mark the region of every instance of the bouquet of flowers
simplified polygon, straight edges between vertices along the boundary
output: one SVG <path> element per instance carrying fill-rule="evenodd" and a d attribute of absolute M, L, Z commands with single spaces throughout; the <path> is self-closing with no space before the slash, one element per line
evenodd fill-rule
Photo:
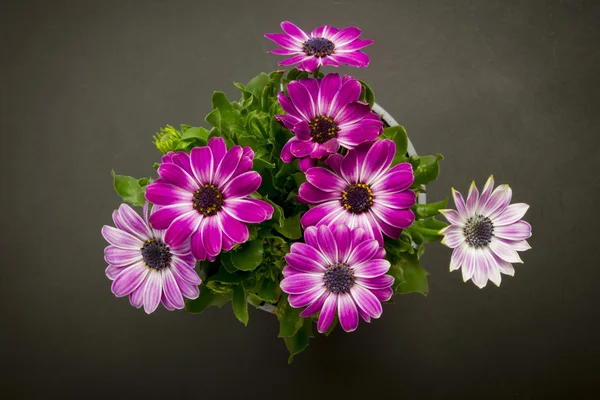
<path fill-rule="evenodd" d="M 529 206 L 522 203 L 510 204 L 512 195 L 509 185 L 495 186 L 491 176 L 480 193 L 473 182 L 465 199 L 458 191 L 452 190 L 455 209 L 447 209 L 447 199 L 426 203 L 425 185 L 437 179 L 442 155 L 417 155 L 404 128 L 377 104 L 370 86 L 348 75 L 321 72 L 321 68 L 342 66 L 367 67 L 370 59 L 362 50 L 374 42 L 360 38 L 361 32 L 356 26 L 342 29 L 322 25 L 308 34 L 290 22 L 281 23 L 282 32 L 264 35 L 281 47 L 269 52 L 289 57 L 278 64 L 292 69 L 261 73 L 245 84 L 234 83 L 241 93 L 239 100 L 231 101 L 220 91 L 212 95 L 212 109 L 205 118 L 208 127 L 181 125 L 179 129 L 168 125 L 153 137 L 161 157 L 151 177 L 134 178 L 113 173 L 114 188 L 124 202 L 112 215 L 114 226 L 104 226 L 101 232 L 109 244 L 105 249 L 106 272 L 116 297 L 129 296 L 130 304 L 150 314 L 161 304 L 168 310 L 183 309 L 192 314 L 231 302 L 233 313 L 244 325 L 249 321 L 248 304 L 275 314 L 280 323 L 279 337 L 283 337 L 291 358 L 306 348 L 315 328 L 326 336 L 338 326 L 346 332 L 355 331 L 361 318 L 367 323 L 382 316 L 382 304 L 390 304 L 395 294 L 428 293 L 427 271 L 420 264 L 426 245 L 439 240 L 453 250 L 449 271 L 461 269 L 463 279 L 483 288 L 489 280 L 500 286 L 501 274 L 514 275 L 513 263 L 522 262 L 517 252 L 529 249 L 530 225 L 522 219 Z M 132 207 L 142 207 L 141 217 Z"/>

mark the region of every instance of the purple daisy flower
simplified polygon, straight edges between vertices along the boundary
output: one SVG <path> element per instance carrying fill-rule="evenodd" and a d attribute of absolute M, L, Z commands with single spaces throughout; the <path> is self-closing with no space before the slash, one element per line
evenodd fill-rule
<path fill-rule="evenodd" d="M 440 210 L 443 216 L 449 221 L 450 225 L 439 232 L 444 235 L 442 243 L 453 249 L 450 265 L 450 271 L 461 268 L 464 282 L 470 279 L 480 288 L 486 286 L 488 279 L 498 286 L 501 282 L 501 273 L 513 276 L 515 271 L 511 263 L 523 263 L 517 252 L 527 250 L 531 248 L 526 240 L 531 236 L 531 225 L 521 219 L 529 208 L 527 204 L 521 203 L 509 204 L 512 197 L 512 191 L 508 185 L 502 185 L 493 190 L 494 182 L 493 176 L 490 176 L 482 191 L 481 196 L 474 182 L 470 186 L 466 202 L 458 191 L 452 190 L 454 200 L 457 210 Z"/>
<path fill-rule="evenodd" d="M 287 86 L 289 98 L 282 92 L 278 95 L 278 100 L 286 114 L 276 115 L 277 121 L 290 130 L 294 132 L 295 136 L 287 142 L 281 152 L 281 157 L 284 162 L 291 162 L 295 156 L 302 159 L 306 157 L 319 158 L 337 152 L 340 145 L 348 149 L 352 149 L 365 141 L 376 139 L 383 130 L 383 123 L 379 115 L 371 111 L 370 106 L 366 103 L 358 101 L 361 91 L 361 84 L 353 78 L 347 75 L 341 78 L 339 74 L 327 74 L 323 79 L 307 78 L 292 82 Z"/>
<path fill-rule="evenodd" d="M 307 181 L 300 186 L 298 199 L 304 203 L 316 205 L 302 216 L 301 223 L 304 228 L 313 225 L 323 225 L 332 226 L 338 224 L 344 224 L 351 228 L 360 227 L 371 237 L 376 239 L 383 246 L 382 232 L 393 238 L 399 238 L 403 228 L 409 227 L 415 218 L 410 208 L 415 202 L 415 193 L 409 189 L 414 180 L 412 166 L 408 163 L 401 163 L 389 169 L 395 154 L 396 147 L 393 141 L 386 139 L 373 142 L 367 142 L 350 151 L 344 156 L 337 154 L 330 156 L 326 162 L 333 170 L 320 167 L 311 168 L 306 173 Z"/>
<path fill-rule="evenodd" d="M 344 64 L 355 67 L 367 67 L 370 61 L 368 56 L 359 50 L 372 44 L 373 40 L 364 40 L 358 39 L 362 31 L 356 27 L 348 27 L 341 30 L 330 26 L 322 26 L 312 31 L 310 36 L 290 22 L 285 21 L 281 23 L 281 27 L 285 33 L 279 33 L 265 34 L 266 37 L 283 48 L 271 50 L 272 54 L 293 56 L 278 63 L 282 66 L 287 66 L 298 64 L 298 69 L 312 73 L 318 66 L 337 66 Z"/>
<path fill-rule="evenodd" d="M 129 205 L 123 204 L 113 212 L 113 220 L 116 227 L 106 226 L 102 227 L 102 235 L 111 244 L 104 249 L 104 259 L 109 265 L 105 272 L 108 278 L 112 280 L 112 292 L 119 297 L 129 295 L 130 303 L 137 308 L 144 306 L 144 310 L 149 314 L 155 311 L 160 301 L 168 310 L 181 309 L 185 306 L 183 297 L 194 299 L 198 297 L 201 280 L 194 269 L 196 262 L 191 252 L 189 241 L 174 245 L 165 238 L 164 231 L 153 229 L 148 222 L 148 203 L 144 205 L 143 220 Z"/>
<path fill-rule="evenodd" d="M 294 243 L 291 247 L 291 251 L 285 258 L 288 265 L 283 270 L 284 277 L 280 285 L 282 290 L 289 294 L 288 301 L 293 308 L 308 306 L 300 315 L 304 317 L 308 317 L 320 311 L 317 329 L 321 334 L 328 330 L 337 312 L 341 326 L 347 332 L 354 331 L 359 324 L 358 314 L 367 322 L 372 318 L 379 318 L 382 313 L 381 302 L 389 300 L 393 293 L 392 286 L 394 278 L 386 274 L 390 267 L 390 262 L 384 259 L 385 251 L 376 240 L 370 238 L 362 228 L 349 229 L 346 225 L 337 225 L 332 228 L 323 225 L 317 228 L 313 226 L 306 229 L 304 233 L 305 243 Z"/>
<path fill-rule="evenodd" d="M 146 187 L 146 200 L 160 207 L 150 218 L 151 225 L 158 229 L 166 229 L 165 239 L 174 245 L 180 245 L 191 237 L 192 254 L 198 260 L 215 257 L 223 250 L 231 250 L 236 244 L 248 241 L 249 234 L 246 223 L 259 223 L 271 218 L 274 208 L 267 202 L 247 197 L 260 187 L 262 179 L 258 172 L 251 170 L 254 154 L 250 147 L 235 146 L 228 150 L 222 137 L 212 137 L 207 146 L 193 148 L 189 155 L 184 152 L 170 153 L 163 157 L 163 162 L 157 170 L 160 178 Z"/>

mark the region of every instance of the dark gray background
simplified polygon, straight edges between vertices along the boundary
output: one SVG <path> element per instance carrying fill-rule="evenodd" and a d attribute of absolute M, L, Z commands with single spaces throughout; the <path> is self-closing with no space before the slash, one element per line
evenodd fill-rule
<path fill-rule="evenodd" d="M 0 128 L 2 144 L 1 330 L 2 392 L 29 398 L 56 393 L 81 399 L 100 394 L 116 398 L 196 396 L 206 398 L 349 398 L 360 395 L 366 398 L 566 398 L 594 397 L 599 372 L 598 247 L 600 52 L 599 3 L 592 1 L 286 1 L 262 2 L 140 1 L 22 1 L 3 2 L 0 9 Z M 286 365 L 287 354 L 274 317 L 252 309 L 248 328 L 237 322 L 228 306 L 195 316 L 161 310 L 150 317 L 113 296 L 104 273 L 102 225 L 107 224 L 120 199 L 112 192 L 110 170 L 135 176 L 148 176 L 158 155 L 151 144 L 151 135 L 166 124 L 202 124 L 214 89 L 238 97 L 232 81 L 244 82 L 262 70 L 274 70 L 280 57 L 264 53 L 273 46 L 262 34 L 277 31 L 279 22 L 287 18 L 307 30 L 326 23 L 341 27 L 357 24 L 375 44 L 366 50 L 372 59 L 370 68 L 346 70 L 371 84 L 379 102 L 403 124 L 420 154 L 441 152 L 446 156 L 439 181 L 428 188 L 432 200 L 448 196 L 451 185 L 464 192 L 473 178 L 480 186 L 492 172 L 498 183 L 511 183 L 515 201 L 531 203 L 526 219 L 533 224 L 532 250 L 522 254 L 526 264 L 516 266 L 516 276 L 481 290 L 462 282 L 460 272 L 448 273 L 450 250 L 438 244 L 430 246 L 422 262 L 430 272 L 430 296 L 408 295 L 385 307 L 383 318 L 371 324 L 362 323 L 356 332 L 316 338 L 291 367 Z"/>

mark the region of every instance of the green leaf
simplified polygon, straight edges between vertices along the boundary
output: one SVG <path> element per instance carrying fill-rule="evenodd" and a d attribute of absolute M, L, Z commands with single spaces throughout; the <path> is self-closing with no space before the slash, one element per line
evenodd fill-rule
<path fill-rule="evenodd" d="M 239 271 L 232 273 L 227 272 L 227 269 L 222 268 L 215 274 L 209 277 L 209 281 L 211 281 L 228 284 L 238 284 L 240 283 L 249 277 L 250 273 L 245 271 Z M 222 255 L 225 256 L 225 254 L 232 254 L 230 253 L 226 253 Z"/>
<path fill-rule="evenodd" d="M 284 220 L 283 226 L 274 225 L 275 230 L 286 237 L 290 239 L 299 239 L 302 235 L 300 220 L 301 214 L 297 214 Z"/>
<path fill-rule="evenodd" d="M 263 239 L 257 239 L 244 244 L 236 251 L 229 252 L 232 264 L 239 270 L 244 271 L 250 271 L 256 268 L 262 262 L 264 249 L 263 248 Z"/>
<path fill-rule="evenodd" d="M 263 278 L 260 282 L 258 292 L 258 296 L 262 299 L 269 302 L 274 302 L 279 298 L 280 292 L 279 284 L 275 281 L 267 278 Z"/>
<path fill-rule="evenodd" d="M 236 272 L 237 268 L 234 266 L 232 261 L 231 260 L 231 252 L 226 252 L 228 253 L 222 253 L 221 257 L 220 258 L 221 264 L 225 269 L 228 273 L 232 274 Z"/>
<path fill-rule="evenodd" d="M 416 204 L 411 208 L 415 215 L 416 219 L 422 219 L 432 217 L 438 215 L 440 209 L 444 209 L 447 207 L 448 197 L 443 200 L 438 202 L 426 204 Z"/>
<path fill-rule="evenodd" d="M 448 224 L 442 221 L 437 220 L 433 218 L 431 218 L 424 220 L 415 220 L 407 230 L 412 235 L 413 239 L 417 244 L 434 242 L 442 239 L 444 236 L 439 234 L 439 230 L 447 226 Z M 414 236 L 419 235 L 419 240 Z"/>
<path fill-rule="evenodd" d="M 299 308 L 294 308 L 289 304 L 287 296 L 283 296 L 280 300 L 277 306 L 276 313 L 280 323 L 280 329 L 278 337 L 291 337 L 295 335 L 298 330 L 302 327 L 304 318 L 300 316 L 302 310 Z"/>
<path fill-rule="evenodd" d="M 249 318 L 248 309 L 248 304 L 244 287 L 241 285 L 237 285 L 233 290 L 232 305 L 234 313 L 237 319 L 241 322 L 246 326 L 247 326 Z"/>
<path fill-rule="evenodd" d="M 369 85 L 364 82 L 359 80 L 362 86 L 360 100 L 367 103 L 372 107 L 375 102 L 375 97 L 373 92 Z"/>
<path fill-rule="evenodd" d="M 113 169 L 111 172 L 113 179 L 113 184 L 116 192 L 124 201 L 135 206 L 142 206 L 145 204 L 146 200 L 144 196 L 145 191 L 145 187 L 148 181 L 147 177 L 145 181 L 128 176 L 116 175 Z"/>
<path fill-rule="evenodd" d="M 417 292 L 415 293 L 420 293 L 426 296 L 429 290 L 427 279 L 428 272 L 422 268 L 416 256 L 404 253 L 398 265 L 402 269 L 403 275 L 403 280 L 397 287 L 397 293 L 403 294 Z"/>
<path fill-rule="evenodd" d="M 261 73 L 256 76 L 249 81 L 245 87 L 245 91 L 246 90 L 254 95 L 257 99 L 261 98 L 263 91 L 265 87 L 271 80 L 266 73 Z"/>
<path fill-rule="evenodd" d="M 274 210 L 271 221 L 272 221 L 277 225 L 280 227 L 283 227 L 285 222 L 285 218 L 283 209 L 277 204 L 272 201 L 268 199 L 264 200 L 266 201 L 273 206 Z"/>
<path fill-rule="evenodd" d="M 222 294 L 217 294 L 212 292 L 206 287 L 203 284 L 200 288 L 200 294 L 198 298 L 191 300 L 186 298 L 185 305 L 185 311 L 191 314 L 198 314 L 202 312 L 207 308 L 211 306 L 216 306 L 220 308 L 231 299 L 231 292 Z"/>
<path fill-rule="evenodd" d="M 397 165 L 398 163 L 406 161 L 406 157 L 408 145 L 408 137 L 406 131 L 403 126 L 399 126 L 388 127 L 384 129 L 383 136 L 395 142 L 396 148 L 396 154 L 392 163 L 392 165 Z"/>
<path fill-rule="evenodd" d="M 417 185 L 426 184 L 438 178 L 439 172 L 439 161 L 443 160 L 443 156 L 439 154 L 435 156 L 419 156 L 420 162 L 418 166 L 414 170 L 415 178 L 413 186 Z"/>
<path fill-rule="evenodd" d="M 253 169 L 257 171 L 259 171 L 266 168 L 271 169 L 275 168 L 277 166 L 276 165 L 270 162 L 264 160 L 260 158 L 254 158 L 253 163 Z"/>
<path fill-rule="evenodd" d="M 284 337 L 285 343 L 290 355 L 288 359 L 288 364 L 291 364 L 293 362 L 294 356 L 298 354 L 307 348 L 309 343 L 309 339 L 314 337 L 312 330 L 312 319 L 306 318 L 303 323 L 302 327 L 294 336 L 290 337 Z"/>
<path fill-rule="evenodd" d="M 292 179 L 293 179 L 298 187 L 303 183 L 307 182 L 305 173 L 300 172 L 296 172 L 298 173 L 291 174 Z"/>
<path fill-rule="evenodd" d="M 207 142 L 209 134 L 209 131 L 203 127 L 190 127 L 183 131 L 183 137 L 184 139 L 189 138 L 199 138 L 204 140 L 204 142 Z"/>

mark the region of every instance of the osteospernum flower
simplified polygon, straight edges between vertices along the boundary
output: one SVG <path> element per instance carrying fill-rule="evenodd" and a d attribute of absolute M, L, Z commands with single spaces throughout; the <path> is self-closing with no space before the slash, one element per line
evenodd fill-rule
<path fill-rule="evenodd" d="M 414 180 L 412 166 L 408 163 L 401 163 L 389 169 L 396 151 L 395 143 L 388 139 L 364 143 L 344 156 L 337 154 L 330 156 L 326 162 L 334 171 L 320 167 L 311 168 L 306 173 L 307 181 L 300 186 L 298 200 L 315 206 L 302 216 L 301 223 L 304 228 L 313 225 L 324 225 L 347 224 L 350 228 L 359 227 L 364 229 L 368 236 L 376 239 L 383 246 L 383 233 L 393 238 L 399 238 L 402 230 L 410 226 L 414 219 L 414 215 L 410 208 L 415 202 L 415 193 L 409 189 Z"/>
<path fill-rule="evenodd" d="M 270 33 L 264 35 L 283 48 L 271 50 L 272 54 L 293 56 L 278 63 L 282 66 L 287 66 L 298 64 L 298 69 L 312 73 L 318 66 L 337 66 L 344 64 L 355 67 L 367 67 L 370 61 L 368 56 L 359 50 L 372 44 L 373 40 L 364 40 L 358 39 L 362 31 L 356 27 L 348 27 L 341 30 L 330 26 L 322 26 L 312 31 L 310 36 L 290 22 L 285 21 L 281 23 L 281 27 L 285 33 Z"/>
<path fill-rule="evenodd" d="M 116 227 L 106 226 L 102 227 L 102 235 L 111 244 L 104 249 L 104 258 L 109 265 L 105 273 L 112 281 L 112 292 L 119 297 L 129 295 L 131 304 L 137 308 L 143 306 L 147 314 L 154 312 L 160 302 L 169 310 L 184 308 L 183 297 L 194 299 L 200 295 L 198 285 L 202 282 L 194 269 L 196 262 L 191 252 L 189 241 L 175 246 L 164 238 L 164 231 L 153 229 L 148 223 L 148 204 L 144 205 L 143 220 L 130 206 L 123 204 L 113 212 L 113 220 Z"/>
<path fill-rule="evenodd" d="M 248 241 L 249 233 L 246 223 L 259 223 L 271 218 L 274 208 L 267 202 L 247 197 L 259 188 L 262 180 L 258 172 L 251 170 L 254 153 L 250 147 L 235 146 L 228 150 L 222 137 L 212 137 L 207 146 L 193 148 L 189 154 L 182 152 L 166 154 L 157 171 L 161 178 L 146 187 L 146 200 L 160 207 L 149 217 L 153 227 L 166 230 L 165 239 L 174 245 L 180 245 L 191 237 L 192 253 L 197 260 L 216 257 L 222 249 L 229 250 L 238 243 Z"/>
<path fill-rule="evenodd" d="M 493 176 L 490 176 L 482 191 L 481 196 L 474 182 L 470 186 L 466 202 L 458 191 L 453 190 L 453 197 L 457 210 L 440 210 L 441 214 L 452 224 L 440 231 L 444 236 L 442 243 L 453 249 L 450 266 L 450 271 L 461 269 L 464 282 L 470 279 L 480 288 L 486 286 L 488 279 L 498 286 L 501 282 L 501 273 L 513 276 L 515 271 L 511 263 L 523 263 L 517 252 L 531 249 L 526 239 L 531 236 L 531 225 L 521 219 L 529 208 L 527 204 L 521 203 L 509 204 L 512 197 L 512 191 L 508 185 L 502 185 L 493 190 L 494 182 Z"/>
<path fill-rule="evenodd" d="M 276 119 L 288 129 L 294 132 L 295 136 L 286 143 L 281 152 L 282 161 L 290 162 L 296 157 L 302 159 L 306 157 L 319 158 L 337 152 L 340 145 L 348 149 L 352 149 L 365 141 L 376 139 L 383 130 L 383 123 L 379 115 L 373 112 L 368 104 L 358 101 L 361 91 L 361 83 L 349 76 L 342 77 L 338 74 L 327 74 L 323 79 L 308 78 L 290 82 L 287 87 L 289 98 L 282 92 L 278 95 L 278 100 L 286 114 L 276 115 Z"/>
<path fill-rule="evenodd" d="M 376 240 L 372 239 L 360 228 L 350 229 L 344 225 L 337 225 L 331 229 L 325 225 L 318 227 L 308 227 L 304 233 L 305 243 L 293 243 L 290 252 L 285 258 L 288 265 L 283 270 L 284 278 L 280 284 L 283 291 L 289 294 L 288 301 L 293 308 L 308 306 L 300 315 L 304 317 L 308 317 L 320 311 L 317 329 L 322 333 L 328 330 L 337 312 L 341 326 L 347 332 L 355 330 L 359 322 L 359 313 L 367 323 L 372 318 L 379 318 L 382 313 L 381 302 L 389 300 L 393 293 L 391 286 L 394 282 L 394 278 L 386 274 L 390 267 L 390 263 L 384 259 L 385 252 Z"/>

